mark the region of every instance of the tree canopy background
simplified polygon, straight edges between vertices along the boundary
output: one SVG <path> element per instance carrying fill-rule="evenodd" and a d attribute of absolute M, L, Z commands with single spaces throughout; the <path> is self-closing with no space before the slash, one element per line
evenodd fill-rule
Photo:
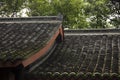
<path fill-rule="evenodd" d="M 0 15 L 3 17 L 17 17 L 18 16 L 17 13 L 18 12 L 22 9 L 24 8 L 23 5 L 25 2 L 25 0 L 0 0 Z"/>
<path fill-rule="evenodd" d="M 4 12 L 4 15 L 8 16 L 9 17 L 16 15 L 17 17 L 17 14 L 21 9 L 26 8 L 29 10 L 29 13 L 25 13 L 29 16 L 49 16 L 58 15 L 60 12 L 63 16 L 63 23 L 64 27 L 74 29 L 78 29 L 85 28 L 83 29 L 98 28 L 119 28 L 120 26 L 120 1 L 118 0 L 25 0 L 27 1 L 21 0 L 0 0 L 0 2 L 4 2 L 4 5 L 0 7 L 1 14 L 3 14 L 2 12 Z"/>

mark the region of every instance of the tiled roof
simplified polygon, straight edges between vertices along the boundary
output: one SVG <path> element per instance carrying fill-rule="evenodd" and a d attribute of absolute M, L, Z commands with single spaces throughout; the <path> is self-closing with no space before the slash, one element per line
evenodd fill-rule
<path fill-rule="evenodd" d="M 42 22 L 42 21 L 43 20 L 39 21 L 39 18 L 29 18 L 31 19 L 27 18 L 21 18 L 24 19 L 23 22 L 21 22 L 22 20 L 17 21 L 11 18 L 5 18 L 7 19 L 2 18 L 5 20 L 0 22 L 0 62 L 11 62 L 13 63 L 19 60 L 24 60 L 28 58 L 40 50 L 46 45 L 47 45 L 49 41 L 50 41 L 52 37 L 56 32 L 60 26 L 61 22 L 60 21 L 58 22 L 51 22 L 51 20 L 47 22 L 46 21 Z M 38 22 L 36 22 L 37 20 L 35 19 L 38 19 Z M 10 21 L 6 21 L 8 20 L 10 19 Z M 33 21 L 33 22 L 30 21 L 34 20 Z"/>
<path fill-rule="evenodd" d="M 65 30 L 63 33 L 63 29 L 61 23 L 61 18 L 56 16 L 52 16 L 52 17 L 47 16 L 45 17 L 41 17 L 19 18 L 0 18 L 0 69 L 10 69 L 13 73 L 14 74 L 16 79 L 21 77 L 22 73 L 24 73 L 24 76 L 25 80 L 77 80 L 107 80 L 111 79 L 112 80 L 118 80 L 120 71 L 120 53 L 120 30 L 118 29 L 113 29 L 91 30 Z M 64 37 L 64 33 L 65 31 L 65 35 Z M 60 41 L 64 39 L 64 41 Z M 15 66 L 10 66 L 13 65 Z"/>
<path fill-rule="evenodd" d="M 77 35 L 73 32 L 71 31 L 65 31 L 65 40 L 56 46 L 56 48 L 53 52 L 51 56 L 41 65 L 35 64 L 38 66 L 33 70 L 30 69 L 36 65 L 34 65 L 29 69 L 27 74 L 29 75 L 33 75 L 34 76 L 29 76 L 26 78 L 31 78 L 30 80 L 33 78 L 42 78 L 41 75 L 47 77 L 49 75 L 53 75 L 51 76 L 58 75 L 60 76 L 64 75 L 64 74 L 69 76 L 73 74 L 74 76 L 79 74 L 81 75 L 86 74 L 86 76 L 92 75 L 101 76 L 105 76 L 114 75 L 114 76 L 119 74 L 119 57 L 120 39 L 120 35 L 118 32 L 114 33 L 112 31 L 106 31 L 106 33 L 102 33 L 102 31 L 98 33 L 97 32 L 89 34 L 89 30 L 85 33 L 83 32 L 82 34 L 76 31 Z M 71 33 L 69 34 L 68 32 L 69 32 Z M 45 76 L 46 74 L 47 76 Z M 110 33 L 112 34 L 109 34 Z"/>

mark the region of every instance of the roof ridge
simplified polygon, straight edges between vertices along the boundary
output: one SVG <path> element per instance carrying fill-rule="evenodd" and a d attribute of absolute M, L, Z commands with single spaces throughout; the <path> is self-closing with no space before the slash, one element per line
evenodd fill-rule
<path fill-rule="evenodd" d="M 33 16 L 31 17 L 0 17 L 0 22 L 8 22 L 21 21 L 52 21 L 50 20 L 58 21 L 62 21 L 62 19 L 58 16 Z"/>

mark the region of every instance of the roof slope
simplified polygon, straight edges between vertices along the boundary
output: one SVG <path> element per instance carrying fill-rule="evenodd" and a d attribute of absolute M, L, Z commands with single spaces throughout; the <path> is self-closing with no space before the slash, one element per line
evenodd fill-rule
<path fill-rule="evenodd" d="M 61 24 L 61 21 L 55 22 L 51 22 L 51 20 L 47 22 L 45 21 L 39 21 L 39 17 L 37 22 L 36 18 L 34 21 L 34 18 L 27 19 L 25 18 L 21 18 L 24 19 L 23 22 L 21 22 L 22 20 L 17 21 L 11 18 L 10 18 L 6 18 L 5 20 L 0 22 L 0 62 L 4 63 L 5 62 L 9 62 L 16 63 L 16 61 L 23 60 L 27 59 L 28 58 L 33 55 L 39 51 L 44 47 L 46 46 L 53 36 L 58 30 Z M 9 22 L 9 19 L 11 20 Z M 7 20 L 7 19 L 8 19 L 8 22 Z"/>
<path fill-rule="evenodd" d="M 35 78 L 38 74 L 39 79 L 41 74 L 42 73 L 49 74 L 51 73 L 56 74 L 56 72 L 58 72 L 62 74 L 66 73 L 66 72 L 71 74 L 71 72 L 74 73 L 72 72 L 76 73 L 76 74 L 81 72 L 87 74 L 92 73 L 90 74 L 99 73 L 102 75 L 105 74 L 112 74 L 114 73 L 119 74 L 119 57 L 120 39 L 120 34 L 117 33 L 119 32 L 114 33 L 110 32 L 111 34 L 107 34 L 108 30 L 106 33 L 98 33 L 97 32 L 89 34 L 90 31 L 86 32 L 87 33 L 83 32 L 82 33 L 77 32 L 77 35 L 71 31 L 70 35 L 67 30 L 66 32 L 65 30 L 65 39 L 62 43 L 58 44 L 56 48 L 52 54 L 42 65 L 38 65 L 38 67 L 31 71 L 28 70 L 28 73 L 26 74 L 37 74 L 29 77 Z M 33 66 L 34 68 L 34 65 Z"/>

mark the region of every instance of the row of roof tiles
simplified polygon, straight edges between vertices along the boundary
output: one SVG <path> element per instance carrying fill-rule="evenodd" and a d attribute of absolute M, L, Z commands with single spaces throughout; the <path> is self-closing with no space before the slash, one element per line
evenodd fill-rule
<path fill-rule="evenodd" d="M 78 73 L 72 72 L 69 73 L 65 72 L 61 73 L 57 72 L 52 73 L 50 72 L 45 73 L 43 72 L 38 73 L 40 74 L 36 73 L 38 74 L 35 73 L 30 75 L 25 75 L 25 80 L 119 80 L 120 76 L 118 74 L 114 73 L 111 74 L 105 73 L 101 75 L 101 73 L 89 73 L 91 72 L 86 73 L 86 74 L 82 72 Z"/>

